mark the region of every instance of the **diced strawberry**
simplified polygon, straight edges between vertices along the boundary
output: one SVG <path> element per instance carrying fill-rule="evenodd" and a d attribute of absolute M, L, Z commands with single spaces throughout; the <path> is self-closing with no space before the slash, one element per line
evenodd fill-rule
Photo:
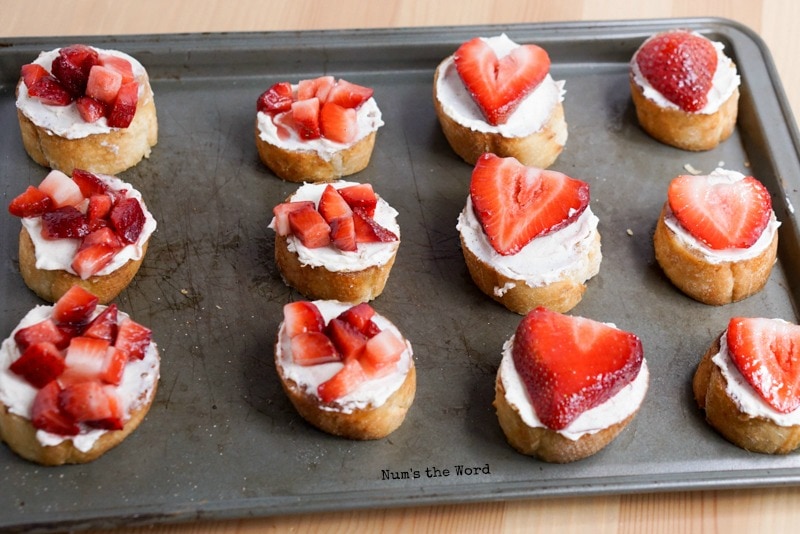
<path fill-rule="evenodd" d="M 288 219 L 290 228 L 293 235 L 299 239 L 302 244 L 308 248 L 316 248 L 327 246 L 330 242 L 330 227 L 319 212 L 313 207 L 307 206 L 288 212 Z"/>
<path fill-rule="evenodd" d="M 69 376 L 64 381 L 73 382 L 91 379 L 97 379 L 103 373 L 106 361 L 106 356 L 111 343 L 107 340 L 92 337 L 78 336 L 72 339 L 67 349 L 64 360 L 67 368 L 66 373 Z"/>
<path fill-rule="evenodd" d="M 317 306 L 313 302 L 307 301 L 294 301 L 283 306 L 284 328 L 286 333 L 290 338 L 303 332 L 322 332 L 325 326 L 325 322 L 323 317 Z"/>
<path fill-rule="evenodd" d="M 113 104 L 116 98 L 122 84 L 122 74 L 101 65 L 96 65 L 91 68 L 86 86 L 85 95 L 95 99 L 106 104 Z"/>
<path fill-rule="evenodd" d="M 274 221 L 274 225 L 276 233 L 281 236 L 287 236 L 291 234 L 291 229 L 289 223 L 288 214 L 292 211 L 302 208 L 309 208 L 316 209 L 315 205 L 313 201 L 295 201 L 293 202 L 286 202 L 279 204 L 273 208 Z"/>
<path fill-rule="evenodd" d="M 352 215 L 352 211 L 350 207 L 342 196 L 332 184 L 327 184 L 321 194 L 317 209 L 324 219 L 329 223 L 338 218 Z"/>
<path fill-rule="evenodd" d="M 110 215 L 110 221 L 121 241 L 125 244 L 135 243 L 138 239 L 144 227 L 146 220 L 143 210 L 138 200 L 131 197 L 119 199 L 112 209 Z"/>
<path fill-rule="evenodd" d="M 122 420 L 123 414 L 119 400 L 113 388 L 103 386 L 101 382 L 94 380 L 77 382 L 68 385 L 58 394 L 58 403 L 60 407 L 67 416 L 76 422 L 107 429 L 119 429 L 123 427 Z"/>
<path fill-rule="evenodd" d="M 340 194 L 352 209 L 360 208 L 370 217 L 374 217 L 375 210 L 377 205 L 378 199 L 371 184 L 366 183 L 356 184 L 343 187 L 338 190 Z"/>
<path fill-rule="evenodd" d="M 349 216 L 344 216 L 333 219 L 330 223 L 330 238 L 334 247 L 340 250 L 350 252 L 357 251 L 357 240 L 354 217 L 351 215 Z"/>
<path fill-rule="evenodd" d="M 538 307 L 527 314 L 520 323 L 515 333 L 512 351 L 515 366 L 525 386 L 538 417 L 545 426 L 558 431 L 565 428 L 585 411 L 608 400 L 637 376 L 643 361 L 642 344 L 637 336 L 597 321 L 581 317 L 569 316 Z"/>
<path fill-rule="evenodd" d="M 112 198 L 106 194 L 99 194 L 90 196 L 86 214 L 90 225 L 101 219 L 105 219 L 110 215 L 113 204 Z"/>
<path fill-rule="evenodd" d="M 55 345 L 59 349 L 63 349 L 68 346 L 70 338 L 68 334 L 59 329 L 52 319 L 46 319 L 30 326 L 17 330 L 14 335 L 14 339 L 20 351 L 24 352 L 28 347 L 36 343 L 43 342 L 49 342 Z"/>
<path fill-rule="evenodd" d="M 297 100 L 304 100 L 316 97 L 322 104 L 326 101 L 329 93 L 334 86 L 335 80 L 333 76 L 322 76 L 317 78 L 302 80 L 298 83 Z"/>
<path fill-rule="evenodd" d="M 706 176 L 682 175 L 674 179 L 670 184 L 668 190 L 668 202 L 671 209 L 681 226 L 693 236 L 715 250 L 750 247 L 757 241 L 768 224 L 772 213 L 771 200 L 769 193 L 765 186 L 752 176 L 733 182 L 712 181 Z"/>
<path fill-rule="evenodd" d="M 305 140 L 318 139 L 321 135 L 319 118 L 320 106 L 319 98 L 309 98 L 311 99 L 295 101 L 291 105 L 292 118 L 298 134 L 300 138 Z"/>
<path fill-rule="evenodd" d="M 65 106 L 71 103 L 74 99 L 73 95 L 66 89 L 61 84 L 55 77 L 48 75 L 37 80 L 32 86 L 28 88 L 28 92 L 29 96 L 37 98 L 44 104 L 54 106 Z"/>
<path fill-rule="evenodd" d="M 320 134 L 325 138 L 335 142 L 346 144 L 352 142 L 355 138 L 358 132 L 357 117 L 356 110 L 351 108 L 346 108 L 332 102 L 327 102 L 322 105 L 319 115 L 319 122 Z"/>
<path fill-rule="evenodd" d="M 294 100 L 292 85 L 288 82 L 278 82 L 262 93 L 257 100 L 257 111 L 273 115 L 284 112 L 289 111 Z"/>
<path fill-rule="evenodd" d="M 365 348 L 359 359 L 363 369 L 369 378 L 376 378 L 385 376 L 395 370 L 398 362 L 407 347 L 402 339 L 389 330 L 384 330 L 368 339 Z"/>
<path fill-rule="evenodd" d="M 50 210 L 53 206 L 53 202 L 51 198 L 34 186 L 28 186 L 24 192 L 13 199 L 8 208 L 10 213 L 18 217 L 37 217 Z"/>
<path fill-rule="evenodd" d="M 330 91 L 327 100 L 345 108 L 358 109 L 361 105 L 372 97 L 374 92 L 372 88 L 362 86 L 340 79 Z"/>
<path fill-rule="evenodd" d="M 131 63 L 127 60 L 121 57 L 109 54 L 99 54 L 99 60 L 101 65 L 118 73 L 122 76 L 122 84 L 134 81 L 135 79 Z"/>
<path fill-rule="evenodd" d="M 23 378 L 36 388 L 41 388 L 61 375 L 65 368 L 65 361 L 60 351 L 53 343 L 46 341 L 31 344 L 8 368 Z"/>
<path fill-rule="evenodd" d="M 72 206 L 64 206 L 42 214 L 42 236 L 47 239 L 74 238 L 81 238 L 89 233 L 88 218 L 76 208 Z"/>
<path fill-rule="evenodd" d="M 80 286 L 76 285 L 70 288 L 54 305 L 53 310 L 53 320 L 58 324 L 86 324 L 94 312 L 99 300 L 96 296 Z"/>
<path fill-rule="evenodd" d="M 470 195 L 474 211 L 495 251 L 502 255 L 513 255 L 535 238 L 553 232 L 566 226 L 579 217 L 590 203 L 589 184 L 555 171 L 526 167 L 514 158 L 501 158 L 488 152 L 479 158 L 473 171 L 470 186 Z"/>
<path fill-rule="evenodd" d="M 29 89 L 38 81 L 42 78 L 49 75 L 48 71 L 41 65 L 34 63 L 30 63 L 22 66 L 21 69 L 21 75 L 24 85 Z"/>
<path fill-rule="evenodd" d="M 343 368 L 332 377 L 318 386 L 317 393 L 321 401 L 325 403 L 332 402 L 352 392 L 362 383 L 368 379 L 358 360 L 353 358 L 345 361 Z"/>
<path fill-rule="evenodd" d="M 668 100 L 686 112 L 697 112 L 704 108 L 708 100 L 708 95 L 717 66 L 717 55 L 713 44 L 707 39 L 695 33 L 683 30 L 674 30 L 658 34 L 647 40 L 636 54 L 636 62 L 645 79 Z"/>
<path fill-rule="evenodd" d="M 342 319 L 334 318 L 326 325 L 325 332 L 344 359 L 357 358 L 360 356 L 366 345 L 367 341 L 367 337 L 354 327 Z"/>
<path fill-rule="evenodd" d="M 120 128 L 127 128 L 134 118 L 138 102 L 138 83 L 134 81 L 122 84 L 108 114 L 107 120 L 109 127 Z"/>
<path fill-rule="evenodd" d="M 360 303 L 350 307 L 339 314 L 337 318 L 346 322 L 362 333 L 370 337 L 381 330 L 372 320 L 375 314 L 374 308 L 368 303 Z"/>
<path fill-rule="evenodd" d="M 468 91 L 488 122 L 493 125 L 504 124 L 519 105 L 541 82 L 549 72 L 550 60 L 546 51 L 538 46 L 531 44 L 519 46 L 503 57 L 499 59 L 487 42 L 480 38 L 474 38 L 460 46 L 454 55 L 454 61 L 459 75 Z"/>
<path fill-rule="evenodd" d="M 110 227 L 103 227 L 92 231 L 84 237 L 79 249 L 79 250 L 96 245 L 103 245 L 117 250 L 122 248 L 123 246 L 116 234 Z"/>
<path fill-rule="evenodd" d="M 108 114 L 108 108 L 104 103 L 89 96 L 80 96 L 75 102 L 78 112 L 83 120 L 88 123 L 93 123 Z"/>
<path fill-rule="evenodd" d="M 89 198 L 94 195 L 104 194 L 108 192 L 108 187 L 95 173 L 81 169 L 75 168 L 72 172 L 71 178 L 78 186 L 84 198 Z"/>
<path fill-rule="evenodd" d="M 39 185 L 38 188 L 41 192 L 49 196 L 53 202 L 53 207 L 58 208 L 65 206 L 76 206 L 83 201 L 84 197 L 78 184 L 68 176 L 62 172 L 57 170 L 52 170 L 46 176 Z"/>
<path fill-rule="evenodd" d="M 307 366 L 339 361 L 341 356 L 329 338 L 324 334 L 320 332 L 309 332 L 300 333 L 291 338 L 291 351 L 293 360 L 297 365 Z"/>
<path fill-rule="evenodd" d="M 128 355 L 128 359 L 143 359 L 146 351 L 152 340 L 152 331 L 148 328 L 140 324 L 129 318 L 125 318 L 118 326 L 117 336 L 114 346 L 119 349 L 124 350 Z"/>
<path fill-rule="evenodd" d="M 52 75 L 57 79 L 72 96 L 76 98 L 84 94 L 88 80 L 90 69 L 95 65 L 99 63 L 99 57 L 97 52 L 93 48 L 80 44 L 65 47 L 59 50 L 59 55 L 53 60 L 51 68 Z"/>
<path fill-rule="evenodd" d="M 365 210 L 356 207 L 353 212 L 353 217 L 357 243 L 393 242 L 398 240 L 398 235 L 382 226 L 366 214 Z"/>
<path fill-rule="evenodd" d="M 117 305 L 113 303 L 109 305 L 91 321 L 82 334 L 85 337 L 100 339 L 107 341 L 112 344 L 116 341 L 117 328 L 118 310 Z"/>
<path fill-rule="evenodd" d="M 121 383 L 128 360 L 128 354 L 124 351 L 113 346 L 110 346 L 107 351 L 103 367 L 99 377 L 102 381 L 108 384 L 117 385 Z"/>
<path fill-rule="evenodd" d="M 62 389 L 57 381 L 52 381 L 40 389 L 37 393 L 34 399 L 31 410 L 31 423 L 35 428 L 59 435 L 77 435 L 80 431 L 80 429 L 72 418 L 63 413 L 60 407 L 59 398 Z"/>
<path fill-rule="evenodd" d="M 75 255 L 71 264 L 71 267 L 82 280 L 86 280 L 100 271 L 113 260 L 120 249 L 100 244 L 81 247 Z"/>

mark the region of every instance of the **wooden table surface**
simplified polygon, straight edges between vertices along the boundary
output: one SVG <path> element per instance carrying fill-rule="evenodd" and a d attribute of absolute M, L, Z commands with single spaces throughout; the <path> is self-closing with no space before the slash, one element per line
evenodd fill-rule
<path fill-rule="evenodd" d="M 510 0 L 481 1 L 475 0 L 380 0 L 371 2 L 294 0 L 288 2 L 247 0 L 80 0 L 72 3 L 59 0 L 0 0 L 0 37 L 171 33 L 180 32 L 255 31 L 426 26 L 560 21 L 715 16 L 742 22 L 760 35 L 769 48 L 796 118 L 800 103 L 800 43 L 795 23 L 800 19 L 800 3 L 795 0 L 639 0 L 561 0 L 557 2 Z M 546 499 L 317 514 L 166 525 L 122 531 L 159 533 L 206 532 L 396 532 L 410 530 L 417 532 L 534 532 L 567 534 L 588 531 L 595 533 L 656 532 L 784 532 L 800 523 L 800 487 Z"/>

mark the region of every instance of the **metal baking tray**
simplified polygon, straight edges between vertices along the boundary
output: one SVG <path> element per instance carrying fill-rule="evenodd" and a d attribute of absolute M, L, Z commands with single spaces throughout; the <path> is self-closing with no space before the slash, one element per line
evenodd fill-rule
<path fill-rule="evenodd" d="M 20 66 L 44 50 L 79 42 L 128 51 L 149 68 L 158 110 L 161 137 L 150 158 L 120 175 L 140 188 L 159 225 L 140 273 L 118 300 L 119 306 L 153 329 L 163 357 L 159 394 L 143 425 L 120 446 L 88 465 L 45 468 L 21 460 L 6 447 L 0 447 L 0 529 L 99 527 L 321 511 L 542 497 L 782 485 L 800 483 L 800 455 L 771 456 L 748 453 L 726 442 L 707 426 L 691 397 L 690 380 L 701 355 L 733 314 L 797 319 L 799 247 L 796 206 L 800 206 L 797 129 L 768 50 L 751 30 L 721 18 L 413 29 L 30 39 L 6 40 L 0 49 L 0 190 L 4 204 L 47 172 L 25 156 L 16 122 L 13 94 Z M 555 79 L 566 80 L 567 147 L 553 168 L 591 183 L 593 211 L 599 216 L 604 260 L 574 314 L 612 322 L 641 336 L 651 373 L 650 392 L 637 418 L 610 446 L 592 457 L 569 465 L 550 465 L 516 453 L 505 441 L 492 408 L 494 378 L 503 341 L 510 336 L 521 318 L 485 297 L 471 284 L 454 225 L 467 197 L 471 168 L 450 151 L 434 115 L 430 88 L 435 66 L 466 39 L 505 32 L 518 42 L 536 42 L 550 51 Z M 267 228 L 272 208 L 297 187 L 277 178 L 257 160 L 253 129 L 256 97 L 273 82 L 330 74 L 373 87 L 385 119 L 369 167 L 351 179 L 371 183 L 399 212 L 403 240 L 385 291 L 372 305 L 397 324 L 414 345 L 418 370 L 417 397 L 403 426 L 384 440 L 352 442 L 320 433 L 300 419 L 281 390 L 271 359 L 282 304 L 301 297 L 282 282 L 273 260 L 273 232 Z M 779 260 L 764 291 L 742 302 L 721 307 L 704 306 L 684 296 L 665 279 L 653 258 L 651 235 L 670 180 L 688 165 L 707 173 L 719 165 L 754 174 L 768 186 L 781 225 Z M 691 154 L 652 141 L 637 125 L 628 89 L 627 63 L 644 37 L 669 27 L 689 27 L 724 43 L 742 74 L 739 124 L 734 136 L 712 151 Z M 3 210 L 0 232 L 0 332 L 9 332 L 29 308 L 40 303 L 19 277 L 17 251 L 18 221 Z"/>

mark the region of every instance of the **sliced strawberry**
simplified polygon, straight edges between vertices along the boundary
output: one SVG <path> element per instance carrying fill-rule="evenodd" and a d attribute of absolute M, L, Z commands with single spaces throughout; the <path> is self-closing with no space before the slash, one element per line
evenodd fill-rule
<path fill-rule="evenodd" d="M 34 399 L 31 410 L 31 423 L 35 428 L 60 435 L 77 435 L 80 431 L 80 429 L 72 418 L 67 415 L 60 409 L 59 398 L 62 389 L 57 381 L 52 381 L 40 389 L 37 393 Z"/>
<path fill-rule="evenodd" d="M 320 103 L 317 97 L 304 100 L 295 101 L 291 105 L 292 118 L 298 134 L 300 138 L 306 140 L 317 139 L 321 136 L 319 116 L 320 108 Z"/>
<path fill-rule="evenodd" d="M 341 361 L 341 356 L 329 338 L 321 332 L 313 332 L 309 331 L 299 333 L 290 339 L 292 358 L 297 365 L 307 366 L 338 361 Z"/>
<path fill-rule="evenodd" d="M 116 234 L 110 227 L 103 227 L 91 232 L 84 237 L 79 249 L 79 250 L 96 245 L 102 245 L 116 249 L 121 249 L 123 246 Z"/>
<path fill-rule="evenodd" d="M 75 168 L 72 172 L 71 178 L 78 186 L 84 198 L 89 198 L 94 195 L 104 194 L 108 192 L 108 187 L 96 174 L 82 169 Z"/>
<path fill-rule="evenodd" d="M 100 244 L 81 247 L 75 255 L 71 264 L 71 267 L 82 280 L 86 280 L 100 271 L 112 261 L 120 249 Z"/>
<path fill-rule="evenodd" d="M 328 95 L 328 101 L 339 105 L 345 108 L 357 109 L 365 102 L 371 98 L 374 92 L 372 88 L 362 86 L 340 79 L 336 83 L 331 89 Z"/>
<path fill-rule="evenodd" d="M 367 212 L 359 207 L 353 210 L 353 217 L 357 243 L 366 243 L 389 242 L 398 241 L 398 235 L 382 226 L 365 213 Z"/>
<path fill-rule="evenodd" d="M 112 303 L 107 307 L 91 321 L 82 334 L 85 337 L 100 339 L 113 344 L 116 338 L 117 330 L 118 309 L 117 305 Z"/>
<path fill-rule="evenodd" d="M 29 89 L 38 81 L 42 78 L 49 75 L 48 71 L 41 65 L 34 63 L 30 63 L 22 66 L 21 69 L 21 75 L 24 85 Z"/>
<path fill-rule="evenodd" d="M 343 320 L 368 337 L 372 337 L 376 333 L 381 330 L 372 320 L 375 314 L 374 308 L 369 303 L 360 303 L 346 309 L 337 316 L 337 318 Z"/>
<path fill-rule="evenodd" d="M 672 181 L 668 189 L 668 203 L 681 226 L 693 236 L 715 250 L 750 247 L 757 241 L 768 224 L 772 213 L 771 200 L 768 190 L 762 183 L 750 176 L 734 182 L 714 182 L 706 176 L 682 175 Z"/>
<path fill-rule="evenodd" d="M 734 363 L 747 381 L 764 401 L 780 413 L 790 413 L 800 407 L 800 326 L 776 319 L 734 317 L 729 322 L 726 337 L 729 352 Z"/>
<path fill-rule="evenodd" d="M 122 74 L 116 71 L 101 65 L 94 65 L 91 69 L 89 75 L 85 92 L 85 95 L 95 99 L 106 104 L 113 104 L 122 85 Z"/>
<path fill-rule="evenodd" d="M 52 61 L 51 71 L 53 75 L 73 97 L 77 98 L 85 93 L 90 71 L 93 66 L 99 63 L 99 57 L 97 52 L 89 46 L 78 44 L 65 47 L 59 50 L 59 55 Z"/>
<path fill-rule="evenodd" d="M 513 158 L 501 158 L 488 152 L 479 158 L 473 171 L 470 187 L 470 194 L 474 211 L 495 251 L 502 255 L 513 255 L 535 238 L 548 234 L 566 226 L 579 217 L 589 204 L 590 196 L 588 183 L 567 176 L 559 172 L 526 167 Z"/>
<path fill-rule="evenodd" d="M 273 115 L 284 112 L 289 111 L 294 100 L 292 85 L 288 82 L 280 82 L 273 85 L 261 94 L 257 100 L 257 111 Z"/>
<path fill-rule="evenodd" d="M 143 210 L 138 200 L 132 197 L 119 199 L 111 210 L 110 217 L 111 224 L 123 244 L 131 244 L 137 241 L 144 227 L 146 220 Z"/>
<path fill-rule="evenodd" d="M 14 335 L 14 339 L 20 351 L 24 352 L 28 347 L 36 343 L 43 342 L 49 342 L 55 345 L 59 349 L 63 349 L 67 347 L 71 336 L 59 329 L 52 319 L 46 319 L 30 326 L 17 330 Z"/>
<path fill-rule="evenodd" d="M 152 331 L 148 328 L 140 324 L 129 318 L 125 318 L 119 323 L 116 340 L 114 346 L 119 349 L 124 350 L 127 354 L 129 359 L 143 359 L 146 351 L 152 341 Z"/>
<path fill-rule="evenodd" d="M 528 313 L 516 329 L 512 351 L 515 366 L 525 386 L 540 422 L 555 431 L 565 428 L 585 411 L 605 402 L 637 376 L 643 361 L 642 345 L 637 336 L 590 319 L 568 316 L 539 307 Z"/>
<path fill-rule="evenodd" d="M 104 387 L 102 383 L 94 380 L 75 382 L 68 385 L 58 394 L 58 404 L 66 416 L 79 423 L 84 423 L 106 429 L 119 429 L 123 428 L 122 419 L 123 415 L 120 402 L 114 390 L 109 387 Z"/>
<path fill-rule="evenodd" d="M 317 306 L 313 302 L 307 301 L 294 301 L 283 306 L 284 328 L 286 333 L 290 338 L 304 332 L 322 332 L 325 326 L 325 322 L 323 317 Z"/>
<path fill-rule="evenodd" d="M 122 76 L 122 83 L 128 83 L 135 80 L 132 64 L 127 59 L 109 54 L 101 54 L 99 56 L 100 65 L 106 68 L 114 71 L 118 73 Z"/>
<path fill-rule="evenodd" d="M 128 359 L 128 354 L 124 351 L 113 346 L 110 346 L 107 351 L 102 371 L 99 377 L 105 383 L 117 386 L 121 384 Z"/>
<path fill-rule="evenodd" d="M 330 227 L 319 212 L 313 207 L 307 206 L 288 213 L 288 219 L 290 228 L 293 235 L 299 239 L 302 244 L 308 248 L 316 248 L 327 246 L 330 242 Z"/>
<path fill-rule="evenodd" d="M 37 80 L 32 86 L 28 88 L 28 92 L 29 96 L 37 98 L 44 104 L 54 106 L 65 106 L 71 103 L 74 99 L 73 95 L 53 76 L 47 75 Z"/>
<path fill-rule="evenodd" d="M 116 98 L 111 106 L 107 119 L 108 125 L 115 128 L 127 128 L 134 118 L 138 102 L 138 82 L 133 81 L 121 85 Z"/>
<path fill-rule="evenodd" d="M 62 172 L 57 170 L 51 170 L 38 186 L 39 190 L 50 197 L 53 202 L 53 207 L 58 208 L 65 206 L 75 206 L 82 202 L 84 197 L 78 184 L 68 176 Z"/>
<path fill-rule="evenodd" d="M 321 136 L 335 142 L 346 144 L 352 142 L 358 133 L 357 116 L 356 110 L 351 108 L 346 108 L 332 102 L 327 102 L 322 105 L 319 115 L 319 125 Z"/>
<path fill-rule="evenodd" d="M 273 208 L 274 224 L 276 233 L 281 236 L 286 236 L 291 234 L 291 227 L 290 229 L 288 214 L 292 211 L 304 208 L 309 208 L 316 209 L 315 205 L 313 201 L 296 201 L 292 202 L 286 202 L 279 204 Z"/>
<path fill-rule="evenodd" d="M 90 230 L 86 216 L 73 206 L 65 206 L 42 214 L 42 236 L 47 239 L 76 238 L 81 238 L 88 234 Z"/>
<path fill-rule="evenodd" d="M 113 204 L 112 198 L 106 194 L 98 194 L 90 196 L 86 214 L 90 225 L 91 225 L 101 219 L 105 219 L 110 215 Z"/>
<path fill-rule="evenodd" d="M 375 210 L 377 205 L 378 199 L 371 184 L 367 183 L 351 185 L 338 189 L 339 194 L 343 197 L 349 206 L 353 209 L 360 208 L 370 217 L 374 217 Z"/>
<path fill-rule="evenodd" d="M 331 184 L 327 184 L 321 194 L 317 209 L 328 224 L 339 217 L 352 216 L 352 211 L 349 205 L 335 187 Z"/>
<path fill-rule="evenodd" d="M 36 388 L 41 388 L 61 375 L 65 368 L 65 362 L 60 350 L 52 342 L 42 341 L 31 345 L 8 367 L 11 371 L 19 375 Z"/>
<path fill-rule="evenodd" d="M 93 123 L 107 115 L 108 111 L 107 107 L 104 103 L 89 96 L 80 96 L 75 102 L 78 112 L 83 120 L 88 123 Z"/>
<path fill-rule="evenodd" d="M 37 217 L 53 208 L 53 201 L 49 196 L 34 186 L 28 186 L 24 192 L 13 199 L 8 208 L 10 213 L 18 217 Z"/>
<path fill-rule="evenodd" d="M 330 91 L 334 86 L 335 80 L 333 76 L 322 76 L 317 78 L 302 80 L 298 83 L 297 100 L 304 100 L 316 97 L 322 103 L 326 102 Z"/>
<path fill-rule="evenodd" d="M 550 60 L 546 51 L 538 46 L 532 44 L 516 47 L 507 55 L 499 59 L 489 45 L 482 38 L 474 38 L 460 46 L 454 56 L 455 65 L 458 73 L 468 91 L 488 122 L 493 125 L 504 124 L 522 101 L 539 85 L 549 72 Z"/>
<path fill-rule="evenodd" d="M 359 361 L 368 377 L 373 378 L 377 378 L 388 375 L 396 369 L 397 364 L 407 347 L 402 339 L 389 330 L 384 330 L 370 338 L 367 342 L 364 350 L 359 359 Z"/>
<path fill-rule="evenodd" d="M 103 372 L 110 343 L 108 340 L 91 337 L 77 336 L 72 339 L 67 349 L 64 360 L 67 367 L 66 373 L 68 377 L 65 381 L 73 382 L 90 379 L 97 379 Z"/>
<path fill-rule="evenodd" d="M 359 358 L 364 349 L 368 340 L 366 336 L 350 324 L 338 318 L 334 318 L 326 324 L 325 332 L 344 359 Z"/>
<path fill-rule="evenodd" d="M 362 383 L 367 380 L 366 374 L 357 359 L 349 359 L 344 362 L 344 367 L 328 380 L 319 385 L 317 393 L 321 401 L 325 403 L 332 402 L 352 392 Z"/>
<path fill-rule="evenodd" d="M 707 98 L 717 66 L 717 53 L 711 41 L 697 34 L 683 30 L 674 30 L 655 35 L 644 43 L 636 55 L 636 62 L 642 74 L 657 91 L 684 111 L 697 112 L 704 108 L 707 103 Z"/>
<path fill-rule="evenodd" d="M 80 286 L 74 285 L 54 304 L 53 311 L 53 320 L 58 324 L 71 324 L 75 325 L 87 323 L 95 310 L 99 300 L 96 296 Z"/>
<path fill-rule="evenodd" d="M 342 251 L 352 252 L 357 251 L 357 240 L 354 217 L 351 215 L 336 218 L 330 221 L 330 238 L 334 247 Z"/>

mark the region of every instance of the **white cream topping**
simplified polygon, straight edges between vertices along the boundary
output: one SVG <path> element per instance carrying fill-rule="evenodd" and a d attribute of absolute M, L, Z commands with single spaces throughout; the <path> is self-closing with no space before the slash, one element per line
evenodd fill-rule
<path fill-rule="evenodd" d="M 708 93 L 705 107 L 694 113 L 707 114 L 714 114 L 724 102 L 728 100 L 740 84 L 740 80 L 735 63 L 723 53 L 724 44 L 712 41 L 717 54 L 717 66 L 712 81 L 712 85 Z M 645 97 L 653 101 L 661 108 L 680 109 L 677 105 L 670 101 L 656 89 L 649 82 L 642 74 L 636 60 L 638 49 L 630 61 L 630 67 L 635 82 L 642 90 Z M 651 36 L 646 42 L 656 36 Z M 692 32 L 699 36 L 700 33 Z"/>
<path fill-rule="evenodd" d="M 381 407 L 391 395 L 400 388 L 414 364 L 412 347 L 409 341 L 405 339 L 394 324 L 384 317 L 376 313 L 371 320 L 382 330 L 389 330 L 405 343 L 406 349 L 402 354 L 395 371 L 387 376 L 363 382 L 353 391 L 329 405 L 320 404 L 321 410 L 351 413 L 355 410 Z M 318 386 L 332 377 L 344 366 L 341 362 L 336 362 L 307 366 L 294 364 L 291 354 L 290 339 L 285 331 L 284 322 L 279 326 L 278 340 L 276 346 L 278 364 L 284 377 L 293 380 L 308 394 L 318 398 L 317 392 Z M 319 300 L 314 302 L 320 311 L 326 323 L 353 305 L 331 300 Z"/>
<path fill-rule="evenodd" d="M 64 270 L 76 276 L 76 273 L 71 265 L 81 243 L 80 239 L 63 238 L 59 239 L 48 239 L 42 236 L 42 217 L 28 217 L 21 220 L 28 232 L 34 244 L 36 260 L 36 268 L 43 270 Z M 130 260 L 138 260 L 142 258 L 145 244 L 157 227 L 157 223 L 152 215 L 147 209 L 140 192 L 131 185 L 114 176 L 95 174 L 114 191 L 126 190 L 126 198 L 135 198 L 139 201 L 145 216 L 145 224 L 137 241 L 122 248 L 111 261 L 94 275 L 99 276 L 108 275 L 121 267 Z"/>
<path fill-rule="evenodd" d="M 374 266 L 380 266 L 385 264 L 395 255 L 400 243 L 400 229 L 396 219 L 398 212 L 379 196 L 374 217 L 376 222 L 396 235 L 398 240 L 385 243 L 358 243 L 357 251 L 342 251 L 331 245 L 312 249 L 304 246 L 299 239 L 292 235 L 287 236 L 287 246 L 289 251 L 295 253 L 302 264 L 314 267 L 324 267 L 327 271 L 342 272 L 349 272 L 358 271 Z M 312 201 L 318 205 L 321 196 L 328 183 L 306 183 L 297 190 L 290 200 L 295 201 Z M 347 181 L 338 181 L 329 183 L 338 189 L 357 183 Z M 274 230 L 274 217 L 268 226 Z"/>
<path fill-rule="evenodd" d="M 443 110 L 449 117 L 463 126 L 479 132 L 500 134 L 505 137 L 524 137 L 539 131 L 547 122 L 557 104 L 565 99 L 564 81 L 554 81 L 549 72 L 541 83 L 524 99 L 510 116 L 505 124 L 494 126 L 488 123 L 463 83 L 458 73 L 452 55 L 443 61 L 440 66 L 436 93 Z M 488 43 L 499 59 L 506 56 L 515 48 L 521 46 L 502 34 L 494 37 L 481 39 Z"/>
<path fill-rule="evenodd" d="M 356 110 L 357 122 L 357 133 L 352 142 L 346 144 L 333 141 L 323 137 L 309 140 L 302 139 L 293 128 L 282 128 L 283 132 L 287 133 L 289 137 L 279 134 L 276 122 L 280 122 L 283 115 L 290 112 L 279 114 L 273 119 L 269 114 L 262 112 L 257 112 L 257 125 L 259 138 L 270 144 L 286 150 L 306 150 L 315 152 L 326 161 L 330 161 L 335 154 L 350 147 L 384 125 L 381 112 L 374 98 L 369 98 Z M 297 91 L 297 85 L 293 85 L 293 90 Z"/>
<path fill-rule="evenodd" d="M 645 397 L 649 382 L 649 372 L 646 360 L 643 359 L 640 370 L 635 379 L 606 401 L 584 412 L 565 428 L 556 432 L 567 438 L 575 441 L 587 434 L 593 434 L 622 421 L 638 410 Z M 524 423 L 530 427 L 547 428 L 539 419 L 532 404 L 526 387 L 515 367 L 512 352 L 514 335 L 504 344 L 502 359 L 499 372 L 508 403 L 516 409 Z"/>
<path fill-rule="evenodd" d="M 42 321 L 51 316 L 53 307 L 39 305 L 29 311 L 0 347 L 0 401 L 7 406 L 10 412 L 30 420 L 33 402 L 38 390 L 22 378 L 9 370 L 9 366 L 21 355 L 19 349 L 14 341 L 14 334 L 19 330 Z M 143 360 L 130 360 L 125 368 L 121 384 L 116 388 L 124 411 L 125 418 L 129 417 L 130 413 L 144 404 L 153 394 L 155 385 L 159 377 L 159 361 L 157 347 L 153 341 L 146 351 Z M 76 448 L 84 452 L 90 450 L 96 441 L 108 431 L 80 424 L 81 432 L 75 436 L 64 436 L 38 430 L 36 436 L 41 445 L 54 446 L 70 439 Z M 95 317 L 107 307 L 101 305 L 96 308 Z M 118 315 L 119 321 L 129 316 L 119 310 Z"/>
<path fill-rule="evenodd" d="M 459 215 L 457 227 L 466 246 L 481 260 L 508 278 L 521 281 L 531 287 L 537 287 L 552 283 L 567 277 L 583 282 L 598 274 L 601 260 L 600 244 L 596 238 L 599 221 L 588 206 L 578 218 L 567 226 L 549 234 L 533 239 L 516 254 L 504 256 L 494 250 L 476 215 L 470 198 L 468 196 L 465 208 Z M 495 288 L 495 293 L 500 296 L 511 288 Z"/>
<path fill-rule="evenodd" d="M 679 222 L 667 203 L 665 210 L 665 224 L 676 236 L 678 240 L 682 245 L 699 253 L 706 262 L 714 264 L 742 261 L 756 257 L 762 253 L 771 243 L 780 225 L 773 211 L 768 224 L 757 241 L 748 248 L 735 248 L 720 250 L 713 249 L 691 235 Z M 706 177 L 711 184 L 731 184 L 746 178 L 743 174 L 736 171 L 718 168 Z"/>
<path fill-rule="evenodd" d="M 800 424 L 800 409 L 784 414 L 777 411 L 768 404 L 752 387 L 739 370 L 731 357 L 727 344 L 727 330 L 722 335 L 720 341 L 720 351 L 712 357 L 713 363 L 717 365 L 726 381 L 726 392 L 738 407 L 740 411 L 752 417 L 760 417 L 771 421 L 780 426 L 791 426 Z M 781 318 L 773 320 L 785 322 Z"/>
<path fill-rule="evenodd" d="M 55 106 L 46 104 L 37 98 L 30 97 L 24 83 L 20 83 L 18 87 L 18 94 L 15 106 L 36 125 L 47 130 L 57 136 L 69 139 L 77 139 L 84 138 L 90 135 L 107 133 L 117 129 L 108 126 L 106 118 L 102 117 L 92 123 L 85 122 L 80 115 L 74 102 L 66 106 Z M 120 51 L 100 49 L 92 47 L 99 53 L 111 55 L 125 59 L 131 63 L 134 77 L 138 80 L 146 79 L 147 75 L 144 67 L 134 58 Z M 58 55 L 60 49 L 41 53 L 33 62 L 43 66 L 50 73 L 52 62 Z M 144 98 L 144 86 L 140 81 L 139 86 L 139 98 Z"/>

